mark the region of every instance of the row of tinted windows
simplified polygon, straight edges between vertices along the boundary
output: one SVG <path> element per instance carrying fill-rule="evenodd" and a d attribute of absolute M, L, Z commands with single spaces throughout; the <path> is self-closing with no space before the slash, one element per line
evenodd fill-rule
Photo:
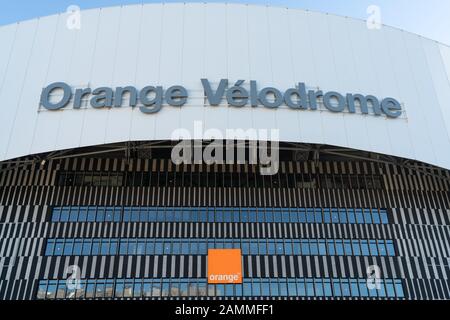
<path fill-rule="evenodd" d="M 315 240 L 311 239 L 305 240 L 277 240 L 255 239 L 248 240 L 194 239 L 77 239 L 48 239 L 45 254 L 49 256 L 54 255 L 76 256 L 85 255 L 176 255 L 180 254 L 193 255 L 206 255 L 209 249 L 240 248 L 244 255 L 304 255 L 373 256 L 395 256 L 395 248 L 392 240 Z"/>
<path fill-rule="evenodd" d="M 43 280 L 39 282 L 37 299 L 83 299 L 106 298 L 177 297 L 212 297 L 216 296 L 241 297 L 354 297 L 404 298 L 403 286 L 400 280 L 383 279 L 376 285 L 369 287 L 366 279 L 324 279 L 318 278 L 254 279 L 244 279 L 243 284 L 207 284 L 205 279 L 134 279 L 80 280 L 78 287 L 72 286 L 68 287 L 65 280 Z"/>
<path fill-rule="evenodd" d="M 111 187 L 124 186 L 145 187 L 149 186 L 160 187 L 250 187 L 273 188 L 297 188 L 352 189 L 383 189 L 383 184 L 382 177 L 378 175 L 351 175 L 303 174 L 293 174 L 281 173 L 274 175 L 263 176 L 256 173 L 248 172 L 235 173 L 227 172 L 109 172 L 99 172 L 85 171 L 83 172 L 59 172 L 57 180 L 58 185 L 63 186 L 106 186 Z"/>
<path fill-rule="evenodd" d="M 388 215 L 386 209 L 322 208 L 239 208 L 190 207 L 103 207 L 85 206 L 83 207 L 53 207 L 51 218 L 53 222 L 245 222 L 261 222 L 312 223 L 389 224 Z"/>

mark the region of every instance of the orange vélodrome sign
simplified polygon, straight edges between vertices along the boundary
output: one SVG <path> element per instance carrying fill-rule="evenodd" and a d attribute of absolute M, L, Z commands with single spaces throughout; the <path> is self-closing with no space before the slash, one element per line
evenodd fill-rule
<path fill-rule="evenodd" d="M 208 249 L 208 267 L 207 271 L 208 275 L 208 283 L 213 284 L 242 284 L 242 258 L 241 249 Z"/>

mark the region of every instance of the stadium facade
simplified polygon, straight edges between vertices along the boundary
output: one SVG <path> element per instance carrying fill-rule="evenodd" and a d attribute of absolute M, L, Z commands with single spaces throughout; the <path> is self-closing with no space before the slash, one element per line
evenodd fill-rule
<path fill-rule="evenodd" d="M 370 28 L 364 21 L 320 13 L 276 7 L 201 3 L 132 5 L 66 13 L 0 27 L 0 271 L 0 298 L 5 300 L 54 299 L 394 299 L 450 299 L 450 47 L 392 27 Z M 192 132 L 193 151 L 206 148 L 211 136 L 199 144 L 198 124 L 203 132 L 237 130 L 230 146 L 249 155 L 255 140 L 277 146 L 277 171 L 262 175 L 261 165 L 250 161 L 208 164 L 202 161 L 178 163 L 173 162 L 174 131 Z M 212 257 L 211 249 L 235 250 L 243 274 L 207 276 Z M 276 130 L 276 135 L 248 135 L 253 128 L 259 134 L 264 130 Z"/>

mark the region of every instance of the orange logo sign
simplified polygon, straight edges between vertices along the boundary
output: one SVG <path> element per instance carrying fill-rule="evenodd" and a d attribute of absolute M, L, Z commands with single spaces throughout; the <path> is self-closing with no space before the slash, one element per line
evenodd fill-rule
<path fill-rule="evenodd" d="M 230 283 L 238 284 L 242 283 L 242 260 L 241 249 L 208 249 L 208 283 L 213 284 L 232 284 Z"/>

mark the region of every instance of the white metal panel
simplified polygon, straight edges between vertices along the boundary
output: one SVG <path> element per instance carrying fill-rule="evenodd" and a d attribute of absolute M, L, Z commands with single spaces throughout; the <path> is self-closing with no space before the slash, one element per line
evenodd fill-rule
<path fill-rule="evenodd" d="M 203 91 L 199 80 L 204 77 L 204 58 L 206 41 L 205 40 L 205 5 L 198 3 L 194 3 L 185 5 L 183 20 L 182 58 L 182 66 L 179 84 L 185 86 L 188 90 L 190 104 L 179 109 L 180 123 L 180 127 L 192 131 L 194 130 L 194 122 L 203 122 L 204 118 L 204 106 Z"/>
<path fill-rule="evenodd" d="M 52 122 L 47 122 L 45 115 L 39 113 L 47 111 L 39 109 L 39 102 L 41 90 L 47 83 L 48 70 L 51 59 L 51 54 L 53 47 L 58 16 L 51 16 L 40 19 L 37 28 L 35 39 L 29 62 L 26 76 L 23 85 L 26 89 L 26 93 L 21 95 L 18 101 L 17 112 L 14 120 L 14 124 L 9 141 L 8 146 L 7 157 L 13 158 L 22 155 L 23 150 L 27 150 L 31 153 L 35 153 L 33 143 L 36 127 L 36 123 L 38 119 L 48 127 L 54 129 L 60 124 L 59 118 L 63 112 L 49 116 L 57 120 Z M 36 133 L 39 137 L 43 136 L 47 138 L 39 141 L 45 141 L 41 148 L 37 148 L 37 150 L 47 150 L 53 148 L 56 134 L 45 135 L 39 129 Z M 51 143 L 46 146 L 45 143 Z"/>
<path fill-rule="evenodd" d="M 142 6 L 137 5 L 125 6 L 121 8 L 118 33 L 114 51 L 114 63 L 110 66 L 113 70 L 113 74 L 112 87 L 125 87 L 136 82 L 136 71 L 138 67 L 137 60 L 141 28 L 142 10 Z M 106 127 L 105 143 L 111 143 L 125 139 L 128 140 L 130 135 L 132 114 L 130 107 L 118 108 L 113 107 L 108 113 L 108 117 Z"/>
<path fill-rule="evenodd" d="M 116 54 L 119 25 L 121 11 L 121 7 L 114 7 L 101 9 L 98 26 L 96 31 L 92 30 L 92 32 L 96 32 L 96 39 L 95 50 L 93 58 L 93 68 L 90 80 L 91 88 L 107 86 L 112 86 L 113 82 L 115 58 Z M 103 144 L 105 140 L 107 123 L 110 111 L 112 110 L 96 109 L 89 108 L 89 110 L 85 116 L 81 138 L 81 145 L 86 146 L 98 144 Z M 126 136 L 120 140 L 128 140 Z"/>
<path fill-rule="evenodd" d="M 99 22 L 99 17 L 102 10 L 88 10 L 83 11 L 80 29 L 76 29 L 72 30 L 76 35 L 75 43 L 71 54 L 71 58 L 66 78 L 68 83 L 78 88 L 83 88 L 89 86 L 94 69 L 94 58 L 97 36 L 97 29 Z M 59 129 L 56 144 L 56 149 L 66 149 L 80 146 L 82 134 L 84 130 L 84 122 L 86 117 L 90 118 L 90 107 L 86 106 L 81 110 L 64 110 Z"/>
<path fill-rule="evenodd" d="M 51 30 L 55 32 L 54 39 L 54 43 L 51 44 L 52 48 L 50 60 L 51 62 L 48 66 L 45 82 L 41 87 L 54 82 L 67 81 L 68 73 L 73 55 L 73 51 L 78 31 L 67 28 L 67 14 L 62 14 L 57 17 L 57 22 L 56 29 Z M 69 119 L 69 121 L 75 121 L 76 118 L 70 117 L 74 112 L 67 113 L 63 111 L 49 112 L 44 109 L 38 117 L 36 123 L 33 127 L 34 131 L 33 143 L 31 149 L 31 153 L 39 153 L 50 149 L 55 149 L 60 126 Z"/>
<path fill-rule="evenodd" d="M 129 6 L 83 11 L 80 31 L 65 29 L 65 15 L 55 16 L 0 28 L 0 39 L 5 50 L 0 53 L 0 115 L 3 122 L 0 128 L 0 159 L 8 159 L 32 153 L 131 140 L 170 139 L 172 132 L 180 126 L 192 130 L 195 121 L 202 120 L 206 128 L 280 129 L 281 140 L 309 143 L 321 143 L 400 156 L 450 168 L 449 103 L 450 48 L 390 27 L 369 31 L 363 21 L 317 13 L 263 6 L 197 3 L 193 4 L 158 4 Z M 283 106 L 275 110 L 262 107 L 229 108 L 225 100 L 218 107 L 204 106 L 202 86 L 199 79 L 204 77 L 208 78 L 216 88 L 221 78 L 229 78 L 231 87 L 237 80 L 256 80 L 259 88 L 273 86 L 283 91 L 299 82 L 305 82 L 308 88 L 352 93 L 373 94 L 380 99 L 391 95 L 403 104 L 406 114 L 400 119 L 323 111 L 296 111 Z M 147 85 L 161 85 L 165 88 L 178 84 L 187 87 L 190 98 L 183 108 L 166 106 L 157 114 L 148 115 L 129 107 L 95 110 L 90 107 L 79 110 L 45 111 L 37 112 L 41 88 L 53 81 L 65 81 L 75 88 L 86 87 L 135 85 L 139 89 Z"/>
<path fill-rule="evenodd" d="M 24 90 L 24 83 L 28 68 L 31 51 L 33 47 L 35 34 L 37 29 L 38 22 L 36 19 L 18 24 L 13 47 L 11 53 L 11 59 L 5 72 L 3 83 L 0 94 L 0 110 L 1 114 L 0 118 L 2 122 L 0 126 L 0 154 L 3 158 L 7 158 L 6 153 L 11 135 L 18 106 L 18 102 Z M 18 149 L 13 154 L 26 154 L 30 150 Z"/>
<path fill-rule="evenodd" d="M 136 87 L 142 88 L 148 85 L 156 86 L 159 82 L 160 60 L 162 54 L 160 47 L 162 32 L 161 32 L 163 16 L 163 4 L 142 5 L 142 15 L 139 48 L 137 60 L 136 81 Z M 132 140 L 153 140 L 155 136 L 155 129 L 156 117 L 142 113 L 137 107 L 132 112 L 132 120 L 130 138 Z"/>

